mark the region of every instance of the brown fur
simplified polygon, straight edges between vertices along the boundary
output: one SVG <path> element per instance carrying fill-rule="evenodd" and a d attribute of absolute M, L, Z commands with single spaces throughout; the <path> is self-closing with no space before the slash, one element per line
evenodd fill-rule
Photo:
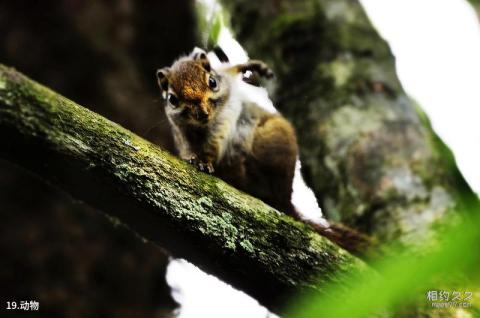
<path fill-rule="evenodd" d="M 182 158 L 189 161 L 201 170 L 212 173 L 236 187 L 261 199 L 270 205 L 280 210 L 293 215 L 294 208 L 290 202 L 295 165 L 298 150 L 294 130 L 290 123 L 278 114 L 270 114 L 254 104 L 239 105 L 239 115 L 233 122 L 217 120 L 217 115 L 228 107 L 236 107 L 226 105 L 230 92 L 230 80 L 227 76 L 235 76 L 248 70 L 256 72 L 262 76 L 269 77 L 273 74 L 266 64 L 260 61 L 250 61 L 244 64 L 232 66 L 224 71 L 225 75 L 217 74 L 211 69 L 205 54 L 200 52 L 186 58 L 181 58 L 169 68 L 162 69 L 159 78 L 160 88 L 175 96 L 182 109 L 183 115 L 168 113 L 172 126 L 177 147 Z M 224 88 L 224 93 L 218 94 L 208 85 L 209 76 L 215 76 L 218 85 Z M 232 131 L 247 131 L 243 137 L 231 136 Z M 200 115 L 206 116 L 206 121 L 199 121 Z M 237 120 L 242 120 L 246 124 L 241 124 Z"/>
<path fill-rule="evenodd" d="M 290 123 L 278 114 L 271 114 L 257 108 L 257 114 L 253 118 L 255 127 L 251 145 L 244 145 L 243 150 L 239 150 L 234 157 L 226 157 L 218 163 L 215 175 L 236 187 L 262 200 L 273 207 L 287 214 L 294 215 L 294 208 L 291 202 L 292 186 L 296 159 L 298 150 L 294 130 Z"/>
<path fill-rule="evenodd" d="M 251 60 L 246 63 L 232 66 L 228 71 L 232 73 L 233 74 L 244 73 L 248 71 L 254 72 L 259 75 L 263 77 L 270 78 L 272 78 L 274 74 L 267 64 L 262 61 L 256 60 Z"/>
<path fill-rule="evenodd" d="M 163 68 L 157 72 L 158 83 L 163 96 L 169 100 L 169 95 L 173 95 L 177 105 L 167 102 L 166 113 L 171 125 L 177 149 L 181 158 L 196 166 L 199 170 L 214 174 L 233 186 L 262 200 L 276 209 L 301 219 L 291 202 L 293 180 L 298 149 L 295 133 L 291 124 L 279 114 L 269 113 L 257 105 L 243 101 L 237 101 L 231 98 L 233 76 L 248 70 L 269 78 L 274 74 L 262 61 L 251 61 L 247 63 L 230 67 L 222 71 L 212 71 L 204 51 L 178 60 L 169 68 Z M 357 254 L 362 254 L 370 243 L 369 238 L 339 224 L 326 228 L 316 224 L 312 224 L 318 232 Z M 217 86 L 211 87 L 208 82 L 211 77 L 215 78 Z"/>

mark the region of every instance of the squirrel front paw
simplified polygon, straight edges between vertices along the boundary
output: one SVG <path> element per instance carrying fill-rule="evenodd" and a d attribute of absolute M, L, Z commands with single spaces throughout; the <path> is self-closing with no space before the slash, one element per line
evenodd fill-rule
<path fill-rule="evenodd" d="M 212 163 L 210 162 L 198 162 L 197 167 L 200 171 L 205 172 L 209 174 L 213 174 L 214 172 L 214 168 Z"/>
<path fill-rule="evenodd" d="M 255 72 L 260 76 L 264 77 L 268 79 L 273 78 L 274 74 L 273 70 L 264 62 L 259 60 L 249 60 L 245 65 L 245 70 L 249 70 L 253 72 Z"/>
<path fill-rule="evenodd" d="M 199 160 L 197 156 L 193 155 L 195 156 L 193 156 L 186 160 L 188 163 L 194 166 L 200 171 L 211 174 L 214 173 L 214 168 L 212 163 L 210 162 L 206 162 Z"/>

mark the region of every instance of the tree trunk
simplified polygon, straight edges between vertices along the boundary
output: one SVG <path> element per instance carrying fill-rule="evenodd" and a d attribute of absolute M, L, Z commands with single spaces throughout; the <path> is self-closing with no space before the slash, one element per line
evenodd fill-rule
<path fill-rule="evenodd" d="M 412 246 L 421 238 L 429 236 L 431 227 L 440 221 L 459 204 L 461 191 L 473 194 L 455 167 L 452 171 L 448 158 L 451 154 L 433 132 L 426 117 L 404 92 L 396 75 L 394 58 L 389 48 L 373 28 L 359 3 L 351 0 L 323 0 L 277 1 L 270 0 L 258 2 L 224 0 L 232 15 L 232 26 L 252 57 L 265 60 L 273 66 L 278 82 L 273 93 L 275 105 L 294 123 L 298 134 L 304 177 L 314 190 L 323 210 L 330 219 L 338 220 L 377 237 L 382 242 L 402 241 L 406 246 Z"/>
<path fill-rule="evenodd" d="M 79 199 L 99 208 L 122 221 L 142 236 L 169 250 L 175 257 L 183 257 L 238 288 L 245 291 L 273 310 L 277 310 L 289 294 L 315 290 L 322 291 L 326 283 L 333 281 L 346 283 L 350 275 L 372 272 L 364 263 L 317 234 L 304 224 L 276 211 L 260 201 L 238 191 L 218 179 L 196 171 L 191 167 L 123 128 L 32 81 L 14 70 L 0 65 L 0 156 L 32 171 Z"/>
<path fill-rule="evenodd" d="M 313 189 L 327 218 L 345 223 L 386 243 L 398 243 L 414 251 L 417 243 L 429 239 L 439 240 L 433 229 L 444 221 L 459 216 L 453 212 L 464 205 L 463 195 L 475 196 L 455 166 L 450 152 L 434 133 L 426 116 L 405 93 L 396 75 L 394 58 L 388 46 L 372 26 L 357 0 L 289 0 L 242 1 L 222 0 L 231 15 L 231 25 L 239 40 L 252 58 L 266 60 L 273 68 L 278 80 L 271 93 L 274 103 L 296 127 L 301 154 L 302 172 L 306 181 Z M 436 315 L 421 302 L 416 308 L 411 307 L 398 314 L 410 317 Z M 443 313 L 447 316 L 455 315 L 455 310 Z"/>

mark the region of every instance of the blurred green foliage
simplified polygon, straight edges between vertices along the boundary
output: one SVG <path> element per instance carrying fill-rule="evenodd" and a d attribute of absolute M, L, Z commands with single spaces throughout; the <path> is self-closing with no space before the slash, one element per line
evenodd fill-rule
<path fill-rule="evenodd" d="M 198 1 L 196 8 L 197 19 L 198 29 L 200 33 L 199 36 L 202 40 L 202 44 L 204 45 L 204 48 L 212 48 L 218 44 L 220 34 L 223 28 L 227 26 L 230 19 L 229 15 L 218 3 L 212 6 L 211 7 Z"/>
<path fill-rule="evenodd" d="M 463 222 L 454 222 L 446 229 L 441 230 L 441 241 L 436 243 L 428 242 L 423 242 L 420 250 L 414 253 L 408 252 L 392 247 L 393 254 L 386 259 L 377 261 L 373 266 L 378 270 L 379 274 L 376 278 L 369 277 L 362 277 L 352 282 L 352 286 L 346 292 L 344 287 L 332 285 L 327 287 L 327 293 L 320 295 L 310 295 L 296 301 L 284 316 L 299 318 L 328 317 L 370 317 L 375 314 L 381 315 L 387 311 L 402 311 L 414 302 L 425 309 L 432 306 L 427 296 L 428 291 L 439 291 L 444 290 L 451 293 L 455 291 L 470 292 L 474 294 L 470 301 L 471 306 L 468 310 L 475 317 L 480 316 L 478 293 L 478 288 L 480 281 L 480 241 L 479 237 L 480 213 L 478 201 L 470 201 L 469 205 L 461 211 L 465 218 Z M 449 309 L 432 309 L 440 311 Z"/>

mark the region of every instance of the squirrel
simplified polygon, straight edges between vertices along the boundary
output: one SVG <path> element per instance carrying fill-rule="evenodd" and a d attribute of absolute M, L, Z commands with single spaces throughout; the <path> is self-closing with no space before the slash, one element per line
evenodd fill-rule
<path fill-rule="evenodd" d="M 174 141 L 179 156 L 202 171 L 216 176 L 235 187 L 261 200 L 280 211 L 304 221 L 291 202 L 293 180 L 296 160 L 298 155 L 298 147 L 294 127 L 279 113 L 268 112 L 253 102 L 246 99 L 238 92 L 237 82 L 248 71 L 265 78 L 273 78 L 273 72 L 264 62 L 250 59 L 247 63 L 213 69 L 204 50 L 196 50 L 189 55 L 179 58 L 170 66 L 157 70 L 156 75 L 161 94 L 166 101 L 165 112 L 173 133 Z M 309 222 L 317 232 L 357 255 L 364 254 L 370 243 L 369 238 L 353 230 L 341 225 L 331 224 L 327 226 Z"/>

